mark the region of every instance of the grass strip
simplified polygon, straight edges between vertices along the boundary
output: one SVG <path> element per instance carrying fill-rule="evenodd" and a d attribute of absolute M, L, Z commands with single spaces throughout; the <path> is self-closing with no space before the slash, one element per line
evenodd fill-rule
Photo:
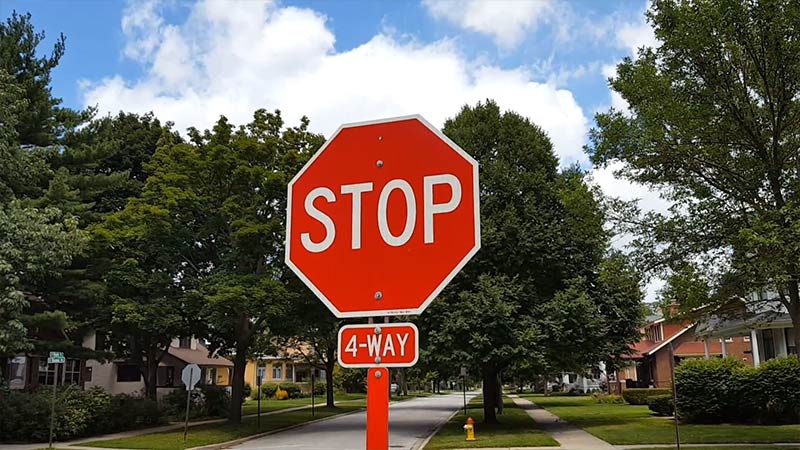
<path fill-rule="evenodd" d="M 261 427 L 257 427 L 257 418 L 253 417 L 243 419 L 241 424 L 237 425 L 224 423 L 201 425 L 189 428 L 188 438 L 186 442 L 183 441 L 183 430 L 145 434 L 131 437 L 109 440 L 94 441 L 80 444 L 80 446 L 111 448 L 162 450 L 181 450 L 194 447 L 225 442 L 269 431 L 273 431 L 314 420 L 361 409 L 365 406 L 365 402 L 352 402 L 333 408 L 322 407 L 316 409 L 315 417 L 311 417 L 310 410 L 293 411 L 261 417 Z"/>
<path fill-rule="evenodd" d="M 646 444 L 663 444 L 672 445 L 675 441 L 674 422 L 670 419 L 654 416 L 647 406 L 611 404 L 597 404 L 589 396 L 565 397 L 534 395 L 522 395 L 527 399 L 546 409 L 559 417 L 612 444 L 619 445 Z M 685 444 L 776 443 L 791 443 L 800 442 L 800 425 L 693 424 L 680 424 L 681 442 Z"/>
<path fill-rule="evenodd" d="M 462 448 L 517 447 L 558 446 L 557 442 L 536 428 L 535 423 L 527 413 L 507 398 L 504 401 L 504 414 L 498 417 L 499 424 L 484 424 L 483 405 L 481 396 L 479 396 L 472 399 L 468 405 L 468 415 L 475 420 L 476 441 L 465 441 L 465 432 L 463 428 L 466 420 L 462 411 L 458 413 L 442 428 L 437 433 L 425 447 L 425 450 L 432 450 Z"/>

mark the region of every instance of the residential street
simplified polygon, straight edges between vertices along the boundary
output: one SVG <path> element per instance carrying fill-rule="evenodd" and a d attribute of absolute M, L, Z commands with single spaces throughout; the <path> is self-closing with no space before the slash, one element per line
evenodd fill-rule
<path fill-rule="evenodd" d="M 365 446 L 365 428 L 366 418 L 365 411 L 312 424 L 250 441 L 232 448 L 241 449 L 335 450 L 363 450 Z M 442 422 L 463 405 L 462 394 L 449 394 L 415 399 L 392 404 L 390 408 L 390 440 L 389 445 L 390 449 L 407 450 L 416 449 L 436 428 Z M 467 393 L 467 401 L 475 395 Z"/>

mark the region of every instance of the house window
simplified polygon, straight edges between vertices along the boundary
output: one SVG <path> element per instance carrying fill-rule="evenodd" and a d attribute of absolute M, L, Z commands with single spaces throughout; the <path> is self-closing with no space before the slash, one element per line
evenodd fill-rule
<path fill-rule="evenodd" d="M 287 364 L 286 369 L 286 379 L 290 380 L 293 379 L 294 366 L 290 364 Z"/>
<path fill-rule="evenodd" d="M 174 385 L 174 366 L 160 366 L 157 370 L 157 386 L 169 387 Z"/>
<path fill-rule="evenodd" d="M 272 367 L 272 379 L 281 380 L 282 378 L 282 365 L 280 364 L 273 364 Z"/>
<path fill-rule="evenodd" d="M 744 342 L 750 342 L 751 340 L 750 336 L 744 336 L 743 339 Z"/>
<path fill-rule="evenodd" d="M 38 381 L 40 385 L 54 385 L 57 381 L 57 369 L 56 364 L 48 364 L 46 358 L 40 358 L 39 360 Z"/>
<path fill-rule="evenodd" d="M 27 357 L 23 356 L 17 356 L 9 360 L 8 367 L 8 379 L 9 387 L 13 389 L 24 388 L 26 384 L 27 361 Z"/>
<path fill-rule="evenodd" d="M 204 380 L 204 384 L 209 385 L 217 385 L 217 368 L 211 367 L 209 368 L 202 368 L 205 372 Z"/>
<path fill-rule="evenodd" d="M 766 360 L 772 359 L 776 356 L 775 352 L 774 337 L 772 329 L 764 329 L 762 331 L 764 358 Z"/>
<path fill-rule="evenodd" d="M 647 340 L 655 342 L 660 342 L 663 338 L 661 324 L 653 325 L 648 328 L 646 334 Z"/>
<path fill-rule="evenodd" d="M 80 384 L 80 359 L 66 359 L 65 361 L 64 368 L 65 372 L 64 376 L 64 380 L 65 384 Z"/>
<path fill-rule="evenodd" d="M 784 328 L 784 337 L 787 344 L 787 354 L 798 354 L 798 350 L 795 346 L 794 339 L 794 330 L 790 328 Z"/>
<path fill-rule="evenodd" d="M 182 348 L 191 348 L 191 337 L 181 337 L 179 341 L 179 347 Z"/>
<path fill-rule="evenodd" d="M 138 366 L 131 364 L 117 364 L 117 376 L 116 378 L 117 382 L 137 382 L 141 380 L 141 374 Z"/>

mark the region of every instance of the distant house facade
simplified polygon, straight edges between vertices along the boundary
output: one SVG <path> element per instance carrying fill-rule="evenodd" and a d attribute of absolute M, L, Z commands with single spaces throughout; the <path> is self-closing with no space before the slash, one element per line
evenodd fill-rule
<path fill-rule="evenodd" d="M 278 355 L 265 356 L 248 361 L 245 372 L 245 381 L 255 390 L 260 376 L 261 384 L 290 382 L 298 384 L 302 392 L 311 393 L 312 374 L 317 384 L 325 383 L 325 371 L 310 364 L 301 351 L 297 349 L 287 348 L 280 351 Z M 310 351 L 308 348 L 303 351 Z"/>
<path fill-rule="evenodd" d="M 684 359 L 733 356 L 752 364 L 753 360 L 750 338 L 745 336 L 728 336 L 717 338 L 698 334 L 698 324 L 685 321 L 671 321 L 659 314 L 648 316 L 646 324 L 641 330 L 641 340 L 631 346 L 631 353 L 623 358 L 629 363 L 610 375 L 608 382 L 610 391 L 619 391 L 626 388 L 665 388 L 671 386 L 671 356 L 673 359 L 672 364 L 677 365 Z"/>
<path fill-rule="evenodd" d="M 159 397 L 177 388 L 182 388 L 181 372 L 189 364 L 197 364 L 201 370 L 200 385 L 214 385 L 226 387 L 230 386 L 231 375 L 233 364 L 230 360 L 219 356 L 210 356 L 207 348 L 197 339 L 193 337 L 173 339 L 169 349 L 162 359 L 157 370 L 157 393 Z M 125 360 L 120 359 L 108 362 L 103 362 L 92 360 L 86 361 L 86 374 L 83 384 L 84 388 L 98 386 L 112 394 L 141 394 L 145 387 L 141 374 L 137 366 Z M 84 346 L 92 348 L 100 344 L 97 339 L 97 335 L 93 333 L 84 339 Z"/>
<path fill-rule="evenodd" d="M 751 343 L 752 349 L 751 364 L 757 367 L 766 360 L 791 355 L 797 355 L 798 351 L 794 343 L 794 331 L 790 317 L 785 307 L 776 302 L 766 302 L 768 298 L 778 295 L 768 291 L 754 293 L 740 301 L 735 302 L 723 313 L 718 314 L 699 326 L 698 333 L 710 340 L 723 339 L 727 341 L 732 338 L 746 339 Z"/>
<path fill-rule="evenodd" d="M 65 364 L 47 364 L 47 355 L 19 355 L 8 360 L 5 376 L 11 389 L 33 388 L 56 384 L 74 385 L 84 389 L 99 386 L 111 394 L 142 394 L 144 390 L 144 383 L 138 367 L 131 362 L 121 359 L 104 362 L 91 359 L 72 358 L 67 355 Z M 167 353 L 163 358 L 157 370 L 157 391 L 160 396 L 183 386 L 181 380 L 181 372 L 186 365 L 194 363 L 201 367 L 201 384 L 224 386 L 230 386 L 231 374 L 233 363 L 227 359 L 217 356 L 210 356 L 207 348 L 195 338 L 174 339 Z M 84 348 L 100 351 L 106 351 L 102 336 L 92 332 L 84 336 L 82 344 Z"/>

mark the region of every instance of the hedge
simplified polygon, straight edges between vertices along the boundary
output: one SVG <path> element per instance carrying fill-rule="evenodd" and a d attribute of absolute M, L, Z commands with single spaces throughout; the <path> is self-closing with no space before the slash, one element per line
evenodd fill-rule
<path fill-rule="evenodd" d="M 65 440 L 83 436 L 113 432 L 159 424 L 161 420 L 161 414 L 157 402 L 127 395 L 110 395 L 100 388 L 81 390 L 73 386 L 57 389 L 54 434 L 56 440 Z M 31 391 L 12 390 L 4 392 L 0 397 L 0 441 L 5 442 L 40 442 L 47 441 L 49 433 L 52 387 Z"/>
<path fill-rule="evenodd" d="M 786 357 L 766 361 L 758 368 L 747 367 L 743 362 L 734 358 L 684 361 L 676 370 L 676 384 L 678 399 L 678 414 L 684 421 L 697 423 L 750 422 L 767 424 L 778 423 L 800 423 L 800 360 L 795 357 Z"/>
<path fill-rule="evenodd" d="M 668 394 L 663 395 L 658 395 L 649 397 L 647 401 L 648 407 L 651 411 L 655 412 L 659 416 L 672 416 L 674 412 L 673 404 L 674 404 L 672 395 Z"/>
<path fill-rule="evenodd" d="M 293 399 L 301 397 L 301 389 L 299 385 L 295 383 L 287 382 L 279 384 L 279 388 L 287 392 L 289 397 Z"/>
<path fill-rule="evenodd" d="M 631 388 L 622 390 L 622 396 L 627 403 L 633 405 L 648 405 L 648 398 L 655 396 L 670 394 L 671 390 L 670 389 L 656 388 Z"/>

